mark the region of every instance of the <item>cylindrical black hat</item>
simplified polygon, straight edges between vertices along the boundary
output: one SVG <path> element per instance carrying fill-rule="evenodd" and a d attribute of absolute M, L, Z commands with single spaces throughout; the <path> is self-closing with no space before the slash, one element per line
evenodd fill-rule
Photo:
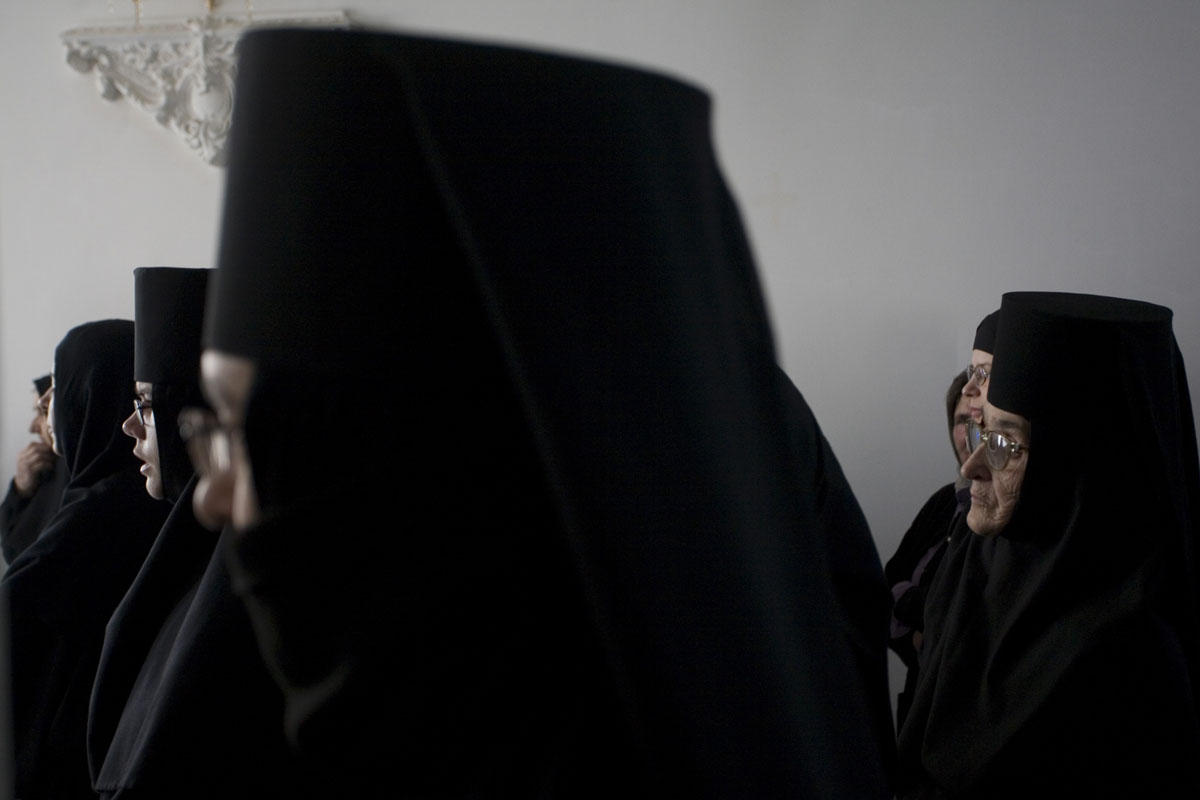
<path fill-rule="evenodd" d="M 1046 419 L 1072 405 L 1071 416 L 1077 419 L 1082 405 L 1089 414 L 1104 406 L 1106 398 L 1118 395 L 1117 386 L 1129 377 L 1137 364 L 1146 361 L 1139 353 L 1159 355 L 1172 353 L 1171 309 L 1142 301 L 1094 295 L 1050 292 L 1010 292 L 1003 296 L 993 358 L 992 374 L 988 398 L 991 405 L 1033 420 Z M 1081 386 L 1086 388 L 1086 400 L 1070 401 L 1078 395 Z"/>
<path fill-rule="evenodd" d="M 994 353 L 995 341 L 1000 313 L 998 309 L 987 316 L 978 324 L 973 344 L 973 349 L 989 353 Z"/>
<path fill-rule="evenodd" d="M 205 346 L 272 365 L 348 374 L 375 373 L 394 349 L 395 330 L 426 311 L 430 289 L 482 259 L 530 264 L 528 279 L 542 281 L 544 302 L 553 303 L 558 279 L 587 285 L 644 257 L 628 248 L 631 241 L 660 242 L 662 228 L 698 225 L 712 209 L 692 208 L 713 194 L 694 185 L 694 165 L 711 154 L 687 146 L 707 142 L 710 102 L 701 91 L 674 78 L 605 63 L 499 46 L 362 32 L 277 30 L 250 33 L 243 40 L 218 260 L 207 311 Z M 543 281 L 546 261 L 555 264 L 553 281 Z"/>
<path fill-rule="evenodd" d="M 775 351 L 749 246 L 713 150 L 709 98 L 695 87 L 638 69 L 520 49 L 360 31 L 259 30 L 243 37 L 218 262 L 206 314 L 205 346 L 257 362 L 243 425 L 263 522 L 234 544 L 239 562 L 263 565 L 272 576 L 245 585 L 295 585 L 291 567 L 339 589 L 314 589 L 339 630 L 361 608 L 351 640 L 388 653 L 374 673 L 385 679 L 411 658 L 411 641 L 429 642 L 421 669 L 468 702 L 469 721 L 412 709 L 396 692 L 371 711 L 364 736 L 381 753 L 356 751 L 354 763 L 391 764 L 393 746 L 424 773 L 414 784 L 514 793 L 554 784 L 570 795 L 576 764 L 600 763 L 638 793 L 655 791 L 623 772 L 627 752 L 662 775 L 662 784 L 713 795 L 795 793 L 830 780 L 853 796 L 883 796 L 883 768 L 861 722 L 883 720 L 862 691 L 841 691 L 865 665 L 819 622 L 860 616 L 835 604 L 853 574 L 854 596 L 879 564 L 845 557 L 847 535 L 858 538 L 860 511 L 828 517 L 800 486 L 843 482 L 833 459 L 808 457 L 823 439 L 810 413 L 797 427 L 797 445 L 779 434 L 790 415 L 776 381 Z M 327 422 L 345 409 L 345 376 L 367 384 L 387 432 L 344 468 L 345 433 Z M 474 771 L 483 764 L 524 772 L 524 753 L 547 753 L 552 772 L 511 784 Z M 556 641 L 550 661 L 523 645 L 525 630 L 568 630 L 586 650 Z M 462 613 L 459 639 L 490 661 L 485 689 L 476 658 L 446 653 L 441 632 Z M 589 733 L 579 753 L 539 719 L 542 704 Z M 530 737 L 492 734 L 509 714 L 507 696 L 518 698 Z M 571 665 L 569 705 L 539 676 L 556 674 L 560 655 Z M 334 542 L 344 562 L 334 571 L 297 540 Z M 417 631 L 395 623 L 425 594 L 446 613 L 418 614 Z M 304 699 L 288 723 L 332 730 Z M 379 518 L 394 518 L 415 536 L 376 536 Z M 816 708 L 833 696 L 857 708 L 833 716 Z M 489 752 L 475 765 L 475 744 L 459 745 L 464 724 Z M 886 623 L 886 588 L 878 581 L 879 611 L 869 628 Z M 354 497 L 332 507 L 310 491 L 319 483 L 322 496 Z M 857 754 L 846 770 L 829 766 L 844 751 Z M 346 692 L 375 706 L 380 690 Z M 609 711 L 621 719 L 621 733 L 608 734 Z M 380 575 L 398 563 L 413 576 Z M 437 730 L 453 726 L 451 752 Z M 428 699 L 442 694 L 418 678 Z"/>
<path fill-rule="evenodd" d="M 141 267 L 134 270 L 135 294 L 135 380 L 154 384 L 191 385 L 197 381 L 205 300 L 210 270 L 166 267 Z"/>

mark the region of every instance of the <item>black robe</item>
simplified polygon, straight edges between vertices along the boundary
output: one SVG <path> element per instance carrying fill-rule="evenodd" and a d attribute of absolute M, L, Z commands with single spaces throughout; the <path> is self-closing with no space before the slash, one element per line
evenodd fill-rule
<path fill-rule="evenodd" d="M 208 309 L 210 347 L 254 359 L 258 372 L 244 427 L 263 519 L 230 539 L 231 573 L 251 613 L 262 652 L 285 693 L 289 732 L 308 761 L 357 779 L 359 794 L 469 796 L 886 797 L 887 699 L 881 671 L 887 603 L 879 563 L 857 513 L 826 526 L 851 496 L 835 470 L 807 415 L 792 428 L 752 255 L 711 146 L 708 97 L 679 81 L 612 65 L 521 50 L 371 33 L 263 30 L 243 39 L 218 270 Z M 357 448 L 329 420 L 344 412 L 354 376 L 363 377 L 368 425 Z M 867 589 L 864 614 L 840 607 L 840 575 Z"/>
<path fill-rule="evenodd" d="M 106 624 L 137 572 L 170 507 L 147 496 L 130 441 L 120 431 L 121 422 L 129 413 L 133 382 L 133 323 L 116 320 L 84 324 L 70 331 L 56 350 L 54 434 L 72 471 L 60 509 L 37 540 L 10 567 L 0 584 L 0 591 L 9 608 L 11 669 L 17 797 L 61 798 L 92 797 L 85 742 L 89 697 Z"/>
<path fill-rule="evenodd" d="M 896 552 L 885 566 L 885 575 L 892 590 L 893 604 L 889 646 L 901 659 L 907 669 L 904 687 L 898 696 L 896 712 L 897 733 L 903 725 L 919 675 L 918 653 L 913 643 L 913 632 L 925 630 L 924 613 L 928 589 L 940 565 L 953 523 L 969 498 L 961 499 L 956 483 L 952 482 L 942 487 L 926 501 L 903 536 Z"/>
<path fill-rule="evenodd" d="M 14 484 L 10 482 L 9 490 L 0 506 L 0 544 L 5 562 L 10 565 L 39 535 L 59 509 L 69 474 L 64 460 L 60 457 L 55 459 L 53 472 L 40 482 L 31 498 L 21 497 L 17 492 Z"/>
<path fill-rule="evenodd" d="M 234 596 L 218 547 L 218 535 L 199 526 L 192 512 L 193 480 L 174 507 L 134 583 L 109 622 L 92 694 L 88 738 L 94 788 L 105 798 L 219 798 L 304 797 L 311 791 L 283 736 L 282 697 L 260 660 L 243 604 Z"/>

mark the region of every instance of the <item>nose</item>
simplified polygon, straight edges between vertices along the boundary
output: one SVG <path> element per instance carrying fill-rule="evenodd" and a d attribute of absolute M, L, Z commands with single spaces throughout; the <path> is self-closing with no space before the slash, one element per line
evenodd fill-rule
<path fill-rule="evenodd" d="M 991 477 L 990 469 L 987 464 L 985 454 L 985 446 L 982 444 L 971 453 L 963 464 L 960 471 L 963 477 L 971 480 L 990 481 Z"/>
<path fill-rule="evenodd" d="M 975 397 L 980 395 L 981 391 L 975 376 L 971 376 L 966 382 L 961 390 L 961 394 L 965 397 Z"/>
<path fill-rule="evenodd" d="M 123 422 L 120 429 L 128 436 L 136 440 L 144 437 L 145 429 L 141 424 L 136 408 Z"/>
<path fill-rule="evenodd" d="M 227 470 L 199 478 L 193 496 L 193 509 L 196 519 L 209 530 L 219 531 L 231 520 L 234 482 L 233 473 Z"/>

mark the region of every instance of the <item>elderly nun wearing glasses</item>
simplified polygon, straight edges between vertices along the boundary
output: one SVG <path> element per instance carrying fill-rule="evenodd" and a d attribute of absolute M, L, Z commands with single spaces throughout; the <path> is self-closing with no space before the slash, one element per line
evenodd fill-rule
<path fill-rule="evenodd" d="M 989 394 L 980 422 L 970 425 L 964 475 L 971 479 L 972 505 L 965 522 L 972 535 L 955 537 L 932 588 L 920 682 L 900 742 L 904 798 L 1025 796 L 1184 797 L 1200 792 L 1200 740 L 1195 691 L 1200 664 L 1197 642 L 1196 543 L 1198 480 L 1196 437 L 1183 362 L 1173 335 L 1169 308 L 1110 297 L 1054 293 L 1009 293 L 1003 297 Z M 1066 403 L 1081 379 L 1089 380 L 1087 403 Z"/>

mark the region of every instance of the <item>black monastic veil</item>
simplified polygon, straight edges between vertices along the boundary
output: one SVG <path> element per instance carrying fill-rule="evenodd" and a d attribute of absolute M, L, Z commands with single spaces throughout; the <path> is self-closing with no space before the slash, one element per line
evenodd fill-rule
<path fill-rule="evenodd" d="M 507 796 L 888 796 L 885 772 L 891 745 L 883 664 L 887 606 L 881 570 L 858 509 L 807 408 L 793 405 L 780 377 L 753 260 L 711 147 L 709 99 L 693 86 L 638 70 L 517 49 L 371 33 L 275 31 L 248 34 L 242 48 L 218 271 L 208 310 L 207 346 L 255 360 L 258 373 L 244 424 L 263 520 L 231 539 L 230 567 L 255 623 L 261 649 L 287 698 L 288 731 L 309 762 L 336 771 L 360 793 Z"/>

